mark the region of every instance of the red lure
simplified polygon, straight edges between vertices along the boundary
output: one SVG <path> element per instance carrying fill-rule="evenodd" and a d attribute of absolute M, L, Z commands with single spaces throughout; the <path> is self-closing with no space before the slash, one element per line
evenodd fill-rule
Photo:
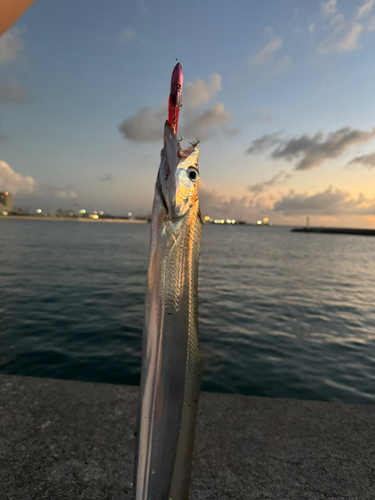
<path fill-rule="evenodd" d="M 181 64 L 177 63 L 172 73 L 171 84 L 171 88 L 169 97 L 168 116 L 168 121 L 173 127 L 175 134 L 177 134 L 179 115 L 180 110 L 182 107 L 182 102 L 181 97 L 183 82 L 183 72 Z"/>

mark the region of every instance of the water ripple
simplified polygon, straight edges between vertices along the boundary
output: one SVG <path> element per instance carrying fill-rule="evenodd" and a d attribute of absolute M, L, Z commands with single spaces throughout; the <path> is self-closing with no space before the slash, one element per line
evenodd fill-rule
<path fill-rule="evenodd" d="M 200 294 L 199 328 L 203 358 L 203 389 L 275 397 L 288 397 L 375 404 L 375 306 L 374 302 L 375 274 L 374 265 L 375 239 L 349 236 L 291 234 L 288 228 L 225 227 L 204 226 L 199 282 Z M 148 261 L 150 226 L 125 224 L 78 224 L 61 222 L 5 221 L 1 222 L 2 234 L 0 261 L 0 372 L 7 373 L 129 384 L 139 383 L 144 302 Z"/>

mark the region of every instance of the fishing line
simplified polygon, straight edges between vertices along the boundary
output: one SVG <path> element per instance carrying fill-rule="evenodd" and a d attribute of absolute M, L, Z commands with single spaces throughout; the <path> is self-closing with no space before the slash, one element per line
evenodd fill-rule
<path fill-rule="evenodd" d="M 174 56 L 176 60 L 177 61 L 175 62 L 180 61 L 181 53 L 180 55 L 181 47 L 181 37 L 180 33 L 181 29 L 181 24 L 180 20 L 182 19 L 182 5 L 181 0 L 175 0 L 177 4 L 176 11 L 177 15 L 176 16 L 177 22 L 174 23 L 174 26 L 176 30 L 177 28 L 177 32 L 175 36 L 175 52 Z"/>

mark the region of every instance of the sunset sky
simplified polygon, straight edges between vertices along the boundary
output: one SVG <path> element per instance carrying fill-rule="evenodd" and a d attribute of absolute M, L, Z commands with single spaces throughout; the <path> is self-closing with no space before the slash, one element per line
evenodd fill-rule
<path fill-rule="evenodd" d="M 47 211 L 63 208 L 101 210 L 119 215 L 129 212 L 144 215 L 150 213 L 165 121 L 171 73 L 177 57 L 184 68 L 183 110 L 179 130 L 186 140 L 200 138 L 201 202 L 205 216 L 245 219 L 251 222 L 267 215 L 274 224 L 304 224 L 308 215 L 311 225 L 375 226 L 375 1 L 331 0 L 324 2 L 304 2 L 296 0 L 267 0 L 263 2 L 208 0 L 121 1 L 75 0 L 55 1 L 38 0 L 18 22 L 0 38 L 0 189 L 14 193 L 16 206 Z"/>

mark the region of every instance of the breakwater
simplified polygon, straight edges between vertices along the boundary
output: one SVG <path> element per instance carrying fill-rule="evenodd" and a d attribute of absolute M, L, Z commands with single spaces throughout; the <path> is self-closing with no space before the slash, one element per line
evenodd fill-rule
<path fill-rule="evenodd" d="M 353 228 L 329 227 L 300 227 L 291 229 L 291 232 L 315 233 L 339 234 L 361 235 L 364 236 L 375 236 L 375 230 L 371 229 Z"/>

